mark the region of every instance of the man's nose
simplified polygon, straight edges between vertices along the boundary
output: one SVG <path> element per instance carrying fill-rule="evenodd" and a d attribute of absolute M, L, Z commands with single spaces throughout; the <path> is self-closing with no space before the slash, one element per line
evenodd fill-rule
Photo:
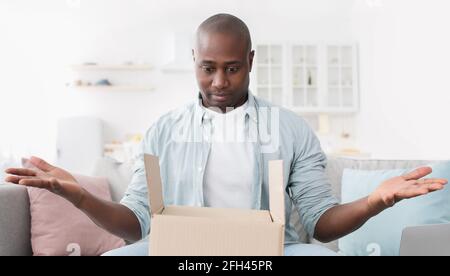
<path fill-rule="evenodd" d="M 212 86 L 219 90 L 225 88 L 229 85 L 229 81 L 225 73 L 220 70 L 218 70 L 214 76 L 212 84 Z"/>

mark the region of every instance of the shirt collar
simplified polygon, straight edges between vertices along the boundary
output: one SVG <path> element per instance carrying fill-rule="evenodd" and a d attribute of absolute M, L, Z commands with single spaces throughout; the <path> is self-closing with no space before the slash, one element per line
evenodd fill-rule
<path fill-rule="evenodd" d="M 201 95 L 200 92 L 197 99 L 197 103 L 195 107 L 196 117 L 200 125 L 202 125 L 205 120 L 210 120 L 212 119 L 210 114 L 203 108 Z M 249 90 L 248 95 L 248 106 L 245 110 L 246 116 L 248 115 L 250 119 L 257 123 L 258 122 L 257 113 L 257 105 L 256 103 L 255 98 L 251 92 Z"/>

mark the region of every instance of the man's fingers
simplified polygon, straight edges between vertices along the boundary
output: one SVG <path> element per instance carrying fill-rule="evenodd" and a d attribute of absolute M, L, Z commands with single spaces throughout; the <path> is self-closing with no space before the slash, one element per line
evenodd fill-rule
<path fill-rule="evenodd" d="M 437 191 L 443 189 L 447 183 L 448 182 L 444 179 L 420 179 L 422 180 L 411 181 L 412 184 L 415 185 L 413 189 L 419 190 L 424 191 L 422 190 L 426 190 L 429 192 Z"/>
<path fill-rule="evenodd" d="M 12 175 L 14 176 L 8 176 L 5 178 L 5 182 L 17 184 L 19 184 L 20 180 L 25 179 L 31 179 L 34 177 L 30 176 L 18 176 Z"/>
<path fill-rule="evenodd" d="M 434 184 L 428 184 L 428 190 L 431 191 L 435 191 L 442 190 L 444 187 L 444 185 L 436 183 L 432 183 Z"/>
<path fill-rule="evenodd" d="M 416 181 L 416 183 L 421 184 L 432 184 L 434 183 L 444 185 L 448 183 L 449 182 L 445 179 L 439 179 L 435 178 L 437 179 L 421 179 Z"/>
<path fill-rule="evenodd" d="M 20 168 L 9 168 L 4 171 L 8 174 L 10 174 L 20 176 L 36 176 L 36 172 L 30 169 Z"/>
<path fill-rule="evenodd" d="M 41 170 L 45 172 L 47 172 L 53 169 L 54 169 L 54 167 L 42 159 L 37 157 L 34 157 L 34 156 L 30 158 L 30 162 L 35 166 Z"/>
<path fill-rule="evenodd" d="M 424 195 L 432 192 L 441 190 L 445 187 L 443 184 L 437 183 L 427 183 L 429 184 L 424 184 L 417 186 L 416 187 L 413 191 L 416 195 L 413 196 L 415 196 Z"/>
<path fill-rule="evenodd" d="M 404 179 L 407 180 L 417 180 L 428 175 L 432 172 L 432 168 L 430 167 L 421 167 L 423 168 L 419 168 L 411 172 L 404 175 L 403 176 Z"/>
<path fill-rule="evenodd" d="M 398 200 L 408 199 L 423 195 L 428 194 L 429 192 L 428 188 L 423 186 L 416 186 L 408 189 L 404 190 L 400 192 L 396 195 L 396 202 L 400 201 Z"/>
<path fill-rule="evenodd" d="M 21 185 L 31 187 L 47 189 L 50 187 L 50 182 L 47 180 L 38 179 L 34 178 L 36 179 L 24 179 L 20 180 L 18 184 Z"/>

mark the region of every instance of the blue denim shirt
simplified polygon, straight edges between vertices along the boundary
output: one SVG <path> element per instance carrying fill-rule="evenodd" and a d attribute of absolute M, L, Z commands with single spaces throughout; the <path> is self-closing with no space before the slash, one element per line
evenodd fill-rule
<path fill-rule="evenodd" d="M 249 93 L 249 99 L 245 122 L 247 137 L 253 141 L 256 164 L 253 174 L 254 175 L 252 208 L 259 210 L 269 210 L 268 179 L 268 161 L 273 160 L 284 160 L 284 178 L 286 225 L 285 243 L 297 243 L 299 238 L 290 220 L 292 212 L 299 212 L 301 222 L 310 236 L 314 235 L 316 224 L 323 213 L 339 203 L 332 194 L 330 185 L 325 175 L 326 157 L 321 148 L 320 143 L 314 133 L 303 119 L 294 113 L 257 98 Z M 121 203 L 133 211 L 140 222 L 142 237 L 146 237 L 150 231 L 150 216 L 145 168 L 143 158 L 145 152 L 159 157 L 163 190 L 164 205 L 204 206 L 203 187 L 205 169 L 211 147 L 210 137 L 211 129 L 211 119 L 199 100 L 191 104 L 162 116 L 147 132 L 142 143 L 142 151 L 137 161 L 132 180 Z"/>

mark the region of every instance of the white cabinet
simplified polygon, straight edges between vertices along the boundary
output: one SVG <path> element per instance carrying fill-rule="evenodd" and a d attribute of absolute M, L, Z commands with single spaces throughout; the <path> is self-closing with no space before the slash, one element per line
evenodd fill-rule
<path fill-rule="evenodd" d="M 310 43 L 266 43 L 264 44 L 257 44 L 255 64 L 256 70 L 256 94 L 260 97 L 266 99 L 275 104 L 283 106 L 300 113 L 337 113 L 356 112 L 358 108 L 357 61 L 356 46 L 352 44 Z"/>
<path fill-rule="evenodd" d="M 288 49 L 291 53 L 288 65 L 290 69 L 290 84 L 286 86 L 286 91 L 290 91 L 291 97 L 287 104 L 287 107 L 297 108 L 302 107 L 310 109 L 316 109 L 320 107 L 319 83 L 319 55 L 318 46 L 314 45 L 305 45 L 293 44 Z"/>
<path fill-rule="evenodd" d="M 283 88 L 285 81 L 283 78 L 285 75 L 285 61 L 286 63 L 284 46 L 280 44 L 275 44 L 271 45 L 265 44 L 267 45 L 257 45 L 256 56 L 257 93 L 260 97 L 266 99 L 275 104 L 279 105 L 283 105 Z"/>
<path fill-rule="evenodd" d="M 326 96 L 325 94 L 326 105 L 331 108 L 335 108 L 343 110 L 351 110 L 356 109 L 358 100 L 357 95 L 358 95 L 357 84 L 357 65 L 356 60 L 355 47 L 350 45 L 326 45 L 326 69 L 327 67 L 326 76 L 327 81 L 326 84 Z"/>

